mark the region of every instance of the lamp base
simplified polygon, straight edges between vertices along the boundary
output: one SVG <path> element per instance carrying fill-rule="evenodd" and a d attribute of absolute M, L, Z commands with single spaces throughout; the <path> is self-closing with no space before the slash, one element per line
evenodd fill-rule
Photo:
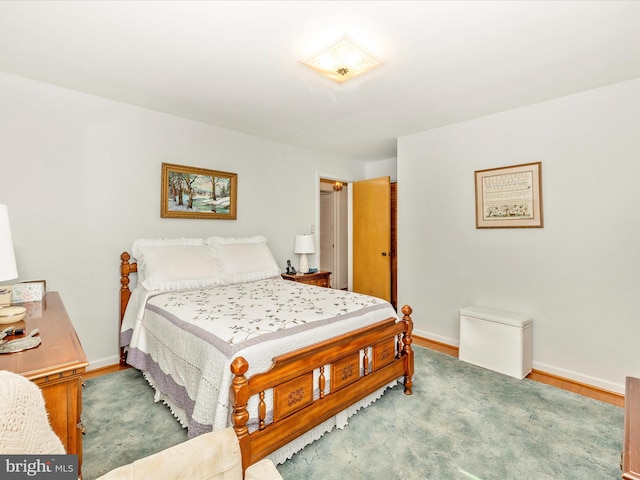
<path fill-rule="evenodd" d="M 299 266 L 299 272 L 305 274 L 309 272 L 309 268 L 308 259 L 306 254 L 301 254 L 301 256 Z"/>
<path fill-rule="evenodd" d="M 7 306 L 11 305 L 12 299 L 12 288 L 10 287 L 0 287 L 0 306 Z"/>

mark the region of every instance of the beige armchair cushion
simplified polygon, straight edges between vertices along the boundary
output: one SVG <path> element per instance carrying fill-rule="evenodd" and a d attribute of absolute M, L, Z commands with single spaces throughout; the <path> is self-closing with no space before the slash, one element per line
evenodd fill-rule
<path fill-rule="evenodd" d="M 116 469 L 99 478 L 98 480 L 140 480 L 144 479 L 165 480 L 242 480 L 242 474 L 241 455 L 236 434 L 231 427 L 223 430 L 204 434 L 162 451 Z M 283 480 L 271 461 L 265 459 L 247 468 L 245 479 L 276 480 Z"/>

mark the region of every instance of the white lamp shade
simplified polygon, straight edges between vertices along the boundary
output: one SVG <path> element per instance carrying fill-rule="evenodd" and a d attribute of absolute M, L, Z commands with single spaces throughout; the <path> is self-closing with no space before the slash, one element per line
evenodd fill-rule
<path fill-rule="evenodd" d="M 314 254 L 315 250 L 314 239 L 312 235 L 297 235 L 295 241 L 294 249 L 294 253 L 299 254 Z"/>
<path fill-rule="evenodd" d="M 299 266 L 299 272 L 305 274 L 303 273 L 308 273 L 309 269 L 307 254 L 314 254 L 315 250 L 314 239 L 312 235 L 297 235 L 295 241 L 294 249 L 294 253 L 301 255 Z"/>
<path fill-rule="evenodd" d="M 0 205 L 0 281 L 11 280 L 18 277 L 12 240 L 7 205 Z"/>

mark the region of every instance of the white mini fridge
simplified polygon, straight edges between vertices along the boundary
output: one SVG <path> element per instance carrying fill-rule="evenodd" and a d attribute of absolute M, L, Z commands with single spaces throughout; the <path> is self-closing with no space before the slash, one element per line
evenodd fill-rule
<path fill-rule="evenodd" d="M 521 379 L 527 376 L 532 371 L 532 318 L 528 316 L 479 306 L 470 306 L 460 309 L 460 332 L 459 359 L 466 362 Z"/>

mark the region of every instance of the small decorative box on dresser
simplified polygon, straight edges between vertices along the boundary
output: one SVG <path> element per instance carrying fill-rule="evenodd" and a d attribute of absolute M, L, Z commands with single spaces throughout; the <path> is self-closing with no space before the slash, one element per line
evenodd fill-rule
<path fill-rule="evenodd" d="M 330 278 L 331 272 L 325 271 L 318 271 L 320 272 L 305 274 L 281 274 L 283 279 L 322 287 L 330 288 Z"/>
<path fill-rule="evenodd" d="M 626 381 L 624 409 L 624 440 L 622 462 L 623 479 L 632 480 L 640 480 L 640 379 L 627 376 Z"/>
<path fill-rule="evenodd" d="M 63 304 L 60 295 L 56 292 L 48 292 L 42 301 L 21 304 L 28 309 L 25 318 L 14 325 L 19 328 L 25 328 L 27 334 L 36 329 L 40 331 L 41 344 L 37 347 L 19 352 L 0 355 L 0 370 L 8 370 L 22 375 L 35 383 L 41 388 L 52 427 L 62 442 L 68 454 L 77 454 L 80 475 L 82 462 L 82 435 L 83 427 L 81 421 L 82 399 L 82 381 L 81 376 L 88 364 L 86 357 L 76 333 Z"/>

